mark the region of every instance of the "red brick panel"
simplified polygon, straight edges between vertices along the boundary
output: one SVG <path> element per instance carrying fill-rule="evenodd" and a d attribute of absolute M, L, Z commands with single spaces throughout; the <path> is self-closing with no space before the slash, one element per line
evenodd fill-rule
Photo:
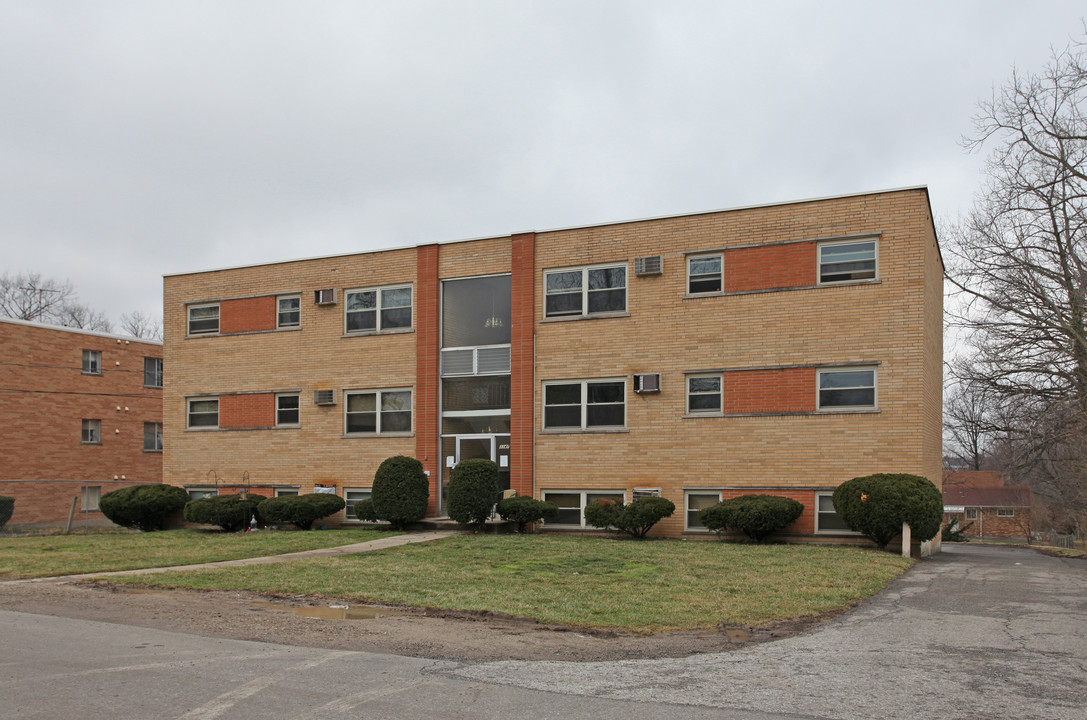
<path fill-rule="evenodd" d="M 780 244 L 727 250 L 724 254 L 724 292 L 738 292 L 793 287 L 805 287 L 816 285 L 816 244 L 812 242 Z"/>
<path fill-rule="evenodd" d="M 276 326 L 276 318 L 277 308 L 275 295 L 254 298 L 220 301 L 220 334 L 274 330 Z"/>
<path fill-rule="evenodd" d="M 533 373 L 534 341 L 535 233 L 524 233 L 512 236 L 512 280 L 511 359 L 511 435 L 510 472 L 511 488 L 519 495 L 533 496 L 533 436 L 534 390 Z"/>
<path fill-rule="evenodd" d="M 437 514 L 441 478 L 439 450 L 437 446 L 439 434 L 438 400 L 439 380 L 439 297 L 440 285 L 438 275 L 439 245 L 426 245 L 417 247 L 415 325 L 416 355 L 415 417 L 416 457 L 423 461 L 424 469 L 429 472 L 430 492 L 427 514 L 432 516 Z"/>
<path fill-rule="evenodd" d="M 816 372 L 814 368 L 787 368 L 764 370 L 746 370 L 723 373 L 722 390 L 723 394 L 722 403 L 724 413 L 810 412 L 816 410 Z"/>
<path fill-rule="evenodd" d="M 219 425 L 220 429 L 241 428 L 263 428 L 275 426 L 275 397 L 273 393 L 257 393 L 253 394 L 227 395 L 219 397 Z"/>

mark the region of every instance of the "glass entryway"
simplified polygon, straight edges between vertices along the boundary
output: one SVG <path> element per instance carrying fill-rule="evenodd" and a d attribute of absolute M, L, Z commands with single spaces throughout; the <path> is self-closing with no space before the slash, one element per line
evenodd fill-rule
<path fill-rule="evenodd" d="M 498 465 L 499 477 L 499 490 L 503 491 L 510 488 L 510 436 L 506 434 L 462 434 L 464 435 L 442 436 L 442 501 L 444 506 L 449 481 L 453 467 L 462 460 L 479 458 L 492 460 Z"/>

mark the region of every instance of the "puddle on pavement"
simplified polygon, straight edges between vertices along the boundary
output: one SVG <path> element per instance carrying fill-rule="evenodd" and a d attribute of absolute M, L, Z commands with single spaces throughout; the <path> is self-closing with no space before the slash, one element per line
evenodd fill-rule
<path fill-rule="evenodd" d="M 732 628 L 725 628 L 724 633 L 730 642 L 737 643 L 746 643 L 751 639 L 748 631 L 744 629 Z"/>
<path fill-rule="evenodd" d="M 406 612 L 385 607 L 359 605 L 361 606 L 291 606 L 270 602 L 263 602 L 252 605 L 254 609 L 269 609 L 290 612 L 302 617 L 329 620 L 366 620 L 407 615 Z"/>

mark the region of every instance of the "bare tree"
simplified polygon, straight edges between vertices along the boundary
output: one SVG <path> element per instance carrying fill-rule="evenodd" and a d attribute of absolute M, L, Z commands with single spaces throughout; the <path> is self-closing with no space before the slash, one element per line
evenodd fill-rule
<path fill-rule="evenodd" d="M 161 321 L 138 310 L 131 313 L 125 313 L 121 315 L 121 330 L 135 337 L 142 338 L 163 340 L 163 334 Z"/>
<path fill-rule="evenodd" d="M 962 370 L 962 378 L 970 387 L 990 394 L 1002 409 L 999 429 L 1008 463 L 1050 489 L 1056 502 L 1080 504 L 1080 512 L 1087 512 L 1084 473 L 1087 461 L 1087 249 L 1087 44 L 1076 42 L 1055 53 L 1042 74 L 1029 75 L 1013 72 L 1011 79 L 983 104 L 975 121 L 976 135 L 965 142 L 972 149 L 993 147 L 987 165 L 988 183 L 970 215 L 951 232 L 946 244 L 949 279 L 963 300 L 952 319 L 966 329 L 976 355 Z"/>
<path fill-rule="evenodd" d="M 50 278 L 42 278 L 40 273 L 21 272 L 14 274 L 0 274 L 0 315 L 17 319 L 44 322 L 55 322 L 63 307 L 75 298 L 75 289 L 69 281 L 60 281 Z"/>
<path fill-rule="evenodd" d="M 954 384 L 945 395 L 944 414 L 944 426 L 948 444 L 948 451 L 958 466 L 980 471 L 987 458 L 990 445 L 1000 430 L 994 393 L 987 387 L 972 384 L 967 381 L 961 381 Z"/>
<path fill-rule="evenodd" d="M 112 332 L 112 322 L 102 313 L 94 310 L 83 304 L 75 302 L 67 302 L 58 310 L 54 314 L 54 322 L 63 326 L 105 332 Z"/>

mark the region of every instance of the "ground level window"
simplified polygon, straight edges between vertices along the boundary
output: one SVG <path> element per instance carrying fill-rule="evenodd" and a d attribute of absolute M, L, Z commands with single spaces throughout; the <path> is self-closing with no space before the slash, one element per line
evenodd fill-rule
<path fill-rule="evenodd" d="M 857 534 L 848 528 L 837 513 L 832 500 L 832 492 L 816 493 L 816 524 L 815 531 L 818 533 Z"/>
<path fill-rule="evenodd" d="M 274 492 L 275 497 L 288 496 L 299 496 L 299 490 L 295 488 L 276 488 Z"/>
<path fill-rule="evenodd" d="M 557 526 L 586 527 L 584 519 L 584 509 L 586 505 L 599 499 L 625 501 L 625 494 L 621 491 L 544 491 L 542 500 L 556 504 L 560 508 L 555 520 L 548 521 L 548 525 Z"/>
<path fill-rule="evenodd" d="M 345 488 L 344 492 L 345 508 L 345 519 L 348 521 L 358 521 L 355 512 L 355 504 L 360 501 L 371 498 L 371 488 Z"/>
<path fill-rule="evenodd" d="M 978 516 L 978 512 L 977 508 L 965 508 L 965 518 L 969 520 L 976 520 Z"/>
<path fill-rule="evenodd" d="M 189 488 L 187 491 L 191 499 L 195 500 L 204 498 L 217 496 L 219 494 L 217 488 Z"/>
<path fill-rule="evenodd" d="M 721 495 L 720 491 L 694 491 L 685 493 L 686 505 L 686 530 L 704 530 L 708 529 L 702 523 L 699 518 L 699 511 L 706 508 L 713 506 L 721 501 Z"/>
<path fill-rule="evenodd" d="M 85 511 L 99 511 L 99 503 L 101 496 L 101 486 L 87 486 L 82 489 L 82 509 Z"/>
<path fill-rule="evenodd" d="M 996 512 L 997 517 L 1014 517 L 1015 513 L 1013 508 L 998 508 Z"/>

